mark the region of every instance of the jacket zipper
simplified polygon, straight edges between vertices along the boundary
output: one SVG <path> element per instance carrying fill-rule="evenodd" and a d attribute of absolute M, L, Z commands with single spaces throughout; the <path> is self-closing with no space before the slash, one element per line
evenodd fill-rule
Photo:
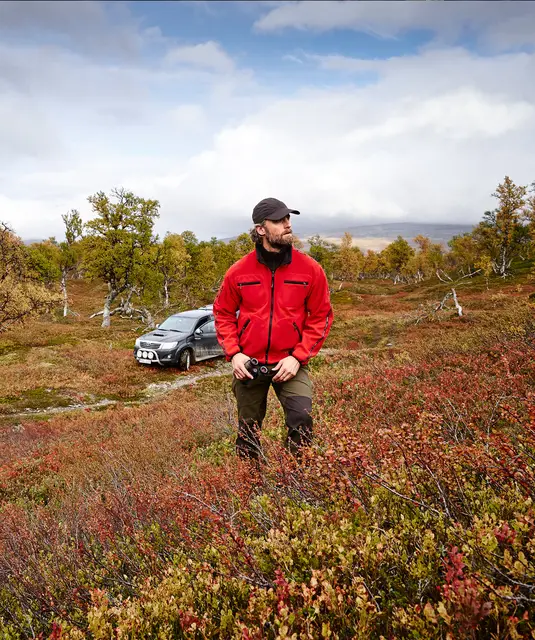
<path fill-rule="evenodd" d="M 249 324 L 251 320 L 249 319 L 247 319 L 244 324 L 238 335 L 238 340 L 240 339 L 245 330 Z"/>
<path fill-rule="evenodd" d="M 294 321 L 293 324 L 293 325 L 299 336 L 300 341 L 302 339 L 302 335 L 300 330 L 298 326 Z"/>
<path fill-rule="evenodd" d="M 266 352 L 266 356 L 265 360 L 266 364 L 269 362 L 268 358 L 271 340 L 272 323 L 274 310 L 274 291 L 275 271 L 271 271 L 272 275 L 271 284 L 271 301 L 270 314 L 268 335 L 268 339 Z"/>
<path fill-rule="evenodd" d="M 301 285 L 305 285 L 305 286 L 309 284 L 308 281 L 299 281 L 289 280 L 285 280 L 284 283 L 291 284 Z"/>
<path fill-rule="evenodd" d="M 239 288 L 240 287 L 243 286 L 254 285 L 258 285 L 262 283 L 259 281 L 255 281 L 253 282 L 248 282 L 238 283 Z"/>

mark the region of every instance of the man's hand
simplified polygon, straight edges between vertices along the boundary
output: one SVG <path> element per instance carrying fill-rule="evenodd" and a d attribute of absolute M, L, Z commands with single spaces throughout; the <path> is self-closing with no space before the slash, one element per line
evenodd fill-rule
<path fill-rule="evenodd" d="M 231 361 L 233 369 L 234 374 L 237 379 L 242 380 L 247 379 L 245 378 L 254 379 L 250 372 L 246 369 L 245 365 L 250 359 L 248 356 L 240 352 L 232 357 Z"/>
<path fill-rule="evenodd" d="M 273 371 L 278 371 L 276 375 L 272 378 L 273 382 L 284 382 L 294 377 L 300 368 L 300 364 L 298 360 L 292 356 L 287 356 L 278 362 L 276 366 L 273 369 Z"/>

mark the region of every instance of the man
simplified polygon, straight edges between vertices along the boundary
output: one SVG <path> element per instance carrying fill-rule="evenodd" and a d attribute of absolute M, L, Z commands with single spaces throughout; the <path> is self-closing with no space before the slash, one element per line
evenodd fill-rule
<path fill-rule="evenodd" d="M 300 214 L 276 198 L 266 198 L 254 207 L 252 218 L 255 226 L 250 233 L 256 248 L 230 267 L 224 278 L 213 307 L 218 340 L 233 368 L 233 392 L 236 397 L 239 421 L 236 448 L 240 456 L 260 460 L 261 450 L 258 436 L 266 411 L 268 393 L 271 383 L 284 410 L 288 432 L 287 443 L 291 452 L 298 455 L 301 447 L 310 443 L 312 438 L 312 385 L 307 372 L 307 364 L 320 350 L 332 326 L 333 316 L 327 279 L 321 265 L 305 254 L 293 248 L 291 216 Z"/>

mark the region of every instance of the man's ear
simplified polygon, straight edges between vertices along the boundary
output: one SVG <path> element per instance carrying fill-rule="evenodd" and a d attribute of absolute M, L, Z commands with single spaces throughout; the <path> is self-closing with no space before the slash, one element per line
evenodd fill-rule
<path fill-rule="evenodd" d="M 259 236 L 265 236 L 266 231 L 264 226 L 257 225 L 256 230 Z"/>

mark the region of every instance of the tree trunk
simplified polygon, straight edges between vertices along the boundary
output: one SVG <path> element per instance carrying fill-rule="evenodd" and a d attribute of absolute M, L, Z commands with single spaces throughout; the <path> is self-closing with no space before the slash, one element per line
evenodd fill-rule
<path fill-rule="evenodd" d="M 103 315 L 103 320 L 101 326 L 103 328 L 109 328 L 111 325 L 111 316 L 110 312 L 111 306 L 117 296 L 119 292 L 114 290 L 109 287 L 109 293 L 106 297 L 104 302 Z"/>
<path fill-rule="evenodd" d="M 145 316 L 146 322 L 148 328 L 153 329 L 155 326 L 155 322 L 151 313 L 147 308 L 143 308 L 142 310 Z"/>
<path fill-rule="evenodd" d="M 103 328 L 109 328 L 111 324 L 110 309 L 111 303 L 109 297 L 110 296 L 106 296 L 104 304 L 103 313 L 103 320 L 101 326 Z"/>
<path fill-rule="evenodd" d="M 505 278 L 507 274 L 507 252 L 505 247 L 503 247 L 501 251 L 500 261 L 500 274 L 502 278 Z"/>
<path fill-rule="evenodd" d="M 62 270 L 61 286 L 62 288 L 64 308 L 63 309 L 63 317 L 67 317 L 68 313 L 68 305 L 67 282 L 67 275 L 66 270 Z"/>
<path fill-rule="evenodd" d="M 452 290 L 452 291 L 454 303 L 458 313 L 459 318 L 460 317 L 462 317 L 462 307 L 459 303 L 457 297 L 456 291 L 453 287 Z"/>
<path fill-rule="evenodd" d="M 133 287 L 131 288 L 130 288 L 127 294 L 126 300 L 122 305 L 121 304 L 123 313 L 127 314 L 128 315 L 132 315 L 134 310 L 131 300 L 135 292 L 135 288 Z"/>
<path fill-rule="evenodd" d="M 167 279 L 165 279 L 164 284 L 165 297 L 164 308 L 168 308 L 169 306 L 169 290 L 168 283 Z"/>

